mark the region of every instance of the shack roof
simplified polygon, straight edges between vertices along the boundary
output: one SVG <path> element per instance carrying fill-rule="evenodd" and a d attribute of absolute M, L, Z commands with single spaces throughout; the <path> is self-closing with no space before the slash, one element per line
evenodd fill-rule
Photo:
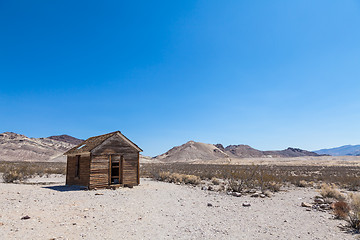
<path fill-rule="evenodd" d="M 142 153 L 142 149 L 140 148 L 126 137 L 119 131 L 114 131 L 116 132 L 113 132 L 102 135 L 91 137 L 76 146 L 64 153 L 64 155 L 68 155 L 79 154 L 88 153 L 96 147 L 100 145 L 107 139 L 117 134 L 130 145 L 138 151 Z"/>

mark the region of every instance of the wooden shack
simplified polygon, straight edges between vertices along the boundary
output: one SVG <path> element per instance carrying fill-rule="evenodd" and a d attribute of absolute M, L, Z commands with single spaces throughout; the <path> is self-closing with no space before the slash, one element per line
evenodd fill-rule
<path fill-rule="evenodd" d="M 139 167 L 139 154 L 142 150 L 135 144 L 123 135 L 120 131 L 114 132 L 98 136 L 91 137 L 63 154 L 67 156 L 66 185 L 76 185 L 85 186 L 89 189 L 100 188 L 124 186 L 125 185 L 132 186 L 140 184 Z"/>

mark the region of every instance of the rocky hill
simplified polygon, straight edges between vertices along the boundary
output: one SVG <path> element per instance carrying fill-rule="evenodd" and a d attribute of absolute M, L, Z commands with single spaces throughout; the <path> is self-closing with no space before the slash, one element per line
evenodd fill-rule
<path fill-rule="evenodd" d="M 198 160 L 213 160 L 221 158 L 227 158 L 230 156 L 224 152 L 213 144 L 209 144 L 198 142 L 190 141 L 182 145 L 174 147 L 165 153 L 155 157 L 156 160 L 163 162 L 190 162 Z"/>
<path fill-rule="evenodd" d="M 265 154 L 261 151 L 253 148 L 247 145 L 230 145 L 226 147 L 227 148 L 222 147 L 222 144 L 216 144 L 215 146 L 222 148 L 224 152 L 230 156 L 231 157 L 244 158 L 261 157 L 265 157 Z"/>
<path fill-rule="evenodd" d="M 11 132 L 5 132 L 0 135 L 0 161 L 36 161 L 63 162 L 67 160 L 63 153 L 74 146 L 75 144 L 64 141 L 55 140 L 57 136 L 53 136 L 48 138 L 30 138 L 23 135 Z M 82 140 L 76 139 L 80 141 Z"/>
<path fill-rule="evenodd" d="M 83 139 L 79 139 L 68 135 L 60 135 L 56 136 L 52 136 L 48 137 L 50 139 L 64 142 L 69 143 L 75 145 L 77 145 L 84 141 Z"/>
<path fill-rule="evenodd" d="M 221 144 L 214 144 L 216 145 L 202 143 L 198 142 L 190 141 L 182 145 L 175 147 L 169 150 L 169 151 L 154 158 L 155 159 L 162 162 L 190 162 L 194 161 L 203 160 L 207 161 L 226 158 L 280 158 L 300 157 L 305 156 L 322 156 L 318 154 L 313 152 L 312 152 L 296 148 L 288 148 L 284 150 L 278 151 L 261 151 L 253 148 L 247 145 L 230 145 L 225 147 Z"/>
<path fill-rule="evenodd" d="M 304 150 L 297 148 L 293 148 L 289 147 L 289 148 L 279 151 L 263 151 L 264 154 L 268 156 L 275 157 L 294 157 L 311 156 L 325 156 L 323 155 L 317 154 L 317 153 Z"/>

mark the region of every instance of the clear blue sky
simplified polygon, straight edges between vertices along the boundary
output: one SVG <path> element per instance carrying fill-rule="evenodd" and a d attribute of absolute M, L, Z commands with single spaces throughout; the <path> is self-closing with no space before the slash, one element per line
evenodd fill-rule
<path fill-rule="evenodd" d="M 11 131 L 34 137 L 67 134 L 80 138 L 85 138 L 117 130 L 121 131 L 144 150 L 144 154 L 154 156 L 189 140 L 211 143 L 234 144 L 247 144 L 262 150 L 282 149 L 291 146 L 311 150 L 348 144 L 360 144 L 360 1 L 211 1 L 207 0 L 201 1 L 33 1 L 1 0 L 0 7 L 0 132 Z"/>

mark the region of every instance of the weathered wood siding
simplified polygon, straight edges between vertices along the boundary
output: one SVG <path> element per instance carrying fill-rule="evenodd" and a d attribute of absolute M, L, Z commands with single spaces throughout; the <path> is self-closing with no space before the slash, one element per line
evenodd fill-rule
<path fill-rule="evenodd" d="M 91 161 L 90 174 L 90 182 L 89 187 L 90 189 L 97 188 L 103 188 L 109 185 L 109 156 L 107 155 L 92 155 Z"/>
<path fill-rule="evenodd" d="M 122 184 L 135 185 L 139 184 L 139 152 L 130 145 L 123 139 L 117 135 L 114 135 L 106 140 L 99 146 L 92 150 L 92 157 L 90 175 L 90 188 L 99 187 L 104 187 L 109 184 L 109 175 L 110 171 L 109 166 L 109 155 L 123 156 L 123 165 L 121 168 L 123 172 L 122 177 Z"/>
<path fill-rule="evenodd" d="M 138 153 L 136 152 L 132 153 L 130 153 L 124 154 L 124 158 L 123 175 L 123 183 L 126 184 L 136 185 L 139 184 L 138 181 L 137 177 L 138 175 Z"/>
<path fill-rule="evenodd" d="M 89 185 L 90 167 L 90 156 L 88 155 L 82 155 L 80 156 L 79 167 L 79 175 L 80 176 L 76 177 L 76 166 L 78 157 L 76 156 L 67 156 L 67 165 L 66 184 L 69 185 L 74 185 L 87 186 Z"/>

